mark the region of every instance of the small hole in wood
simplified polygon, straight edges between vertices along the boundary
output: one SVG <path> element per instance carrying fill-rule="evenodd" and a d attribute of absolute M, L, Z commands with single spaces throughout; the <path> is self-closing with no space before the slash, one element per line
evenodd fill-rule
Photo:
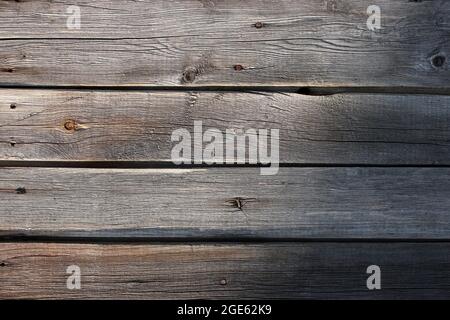
<path fill-rule="evenodd" d="M 4 262 L 0 262 L 0 267 L 6 267 L 7 264 Z"/>
<path fill-rule="evenodd" d="M 265 25 L 261 22 L 256 22 L 254 25 L 255 28 L 259 29 L 263 27 Z"/>
<path fill-rule="evenodd" d="M 244 67 L 242 65 L 238 64 L 239 65 L 235 65 L 234 68 L 235 71 L 240 71 L 244 70 Z"/>
<path fill-rule="evenodd" d="M 226 279 L 222 279 L 220 282 L 220 285 L 224 286 L 228 284 L 226 283 L 228 283 Z"/>
<path fill-rule="evenodd" d="M 10 105 L 10 109 L 16 109 L 17 105 L 13 103 L 13 104 Z"/>
<path fill-rule="evenodd" d="M 10 144 L 11 147 L 15 147 L 16 143 L 15 141 L 11 141 Z"/>
<path fill-rule="evenodd" d="M 20 187 L 15 190 L 17 194 L 26 194 L 27 192 L 25 188 L 24 187 Z"/>

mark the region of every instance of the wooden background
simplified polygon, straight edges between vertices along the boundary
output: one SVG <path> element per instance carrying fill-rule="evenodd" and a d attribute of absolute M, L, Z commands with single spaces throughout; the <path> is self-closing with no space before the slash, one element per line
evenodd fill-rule
<path fill-rule="evenodd" d="M 450 19 L 450 1 L 366 0 L 96 0 L 0 1 L 0 298 L 103 298 L 107 299 L 234 298 L 407 299 L 450 298 Z M 205 129 L 280 129 L 280 174 L 273 176 L 260 176 L 258 166 L 175 166 L 171 161 L 171 133 L 178 128 L 191 128 L 196 120 L 201 120 Z M 66 267 L 79 264 L 82 272 L 82 290 L 66 289 Z M 382 290 L 368 291 L 366 268 L 378 264 L 382 271 Z M 368 5 L 381 7 L 382 30 L 371 31 L 366 27 Z M 67 29 L 67 8 L 73 4 L 81 8 L 81 30 Z M 246 203 L 239 211 L 239 199 Z"/>

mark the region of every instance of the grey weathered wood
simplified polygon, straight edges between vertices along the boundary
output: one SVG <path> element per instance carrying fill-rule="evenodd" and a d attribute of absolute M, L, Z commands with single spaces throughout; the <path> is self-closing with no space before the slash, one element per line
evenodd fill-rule
<path fill-rule="evenodd" d="M 87 169 L 41 168 L 0 168 L 0 236 L 95 237 L 167 239 L 225 239 L 236 240 L 241 238 L 294 239 L 374 239 L 450 239 L 450 221 L 449 217 L 450 199 L 450 168 L 282 168 L 277 176 L 260 176 L 257 168 L 167 169 Z M 237 198 L 246 199 L 241 201 L 242 212 L 238 207 Z"/>
<path fill-rule="evenodd" d="M 164 299 L 188 299 L 249 298 L 258 299 L 279 298 L 292 299 L 296 298 L 409 299 L 448 299 L 450 295 L 450 244 L 409 244 L 375 243 L 371 244 L 329 243 L 232 244 L 134 245 L 45 244 L 33 244 L 1 243 L 0 248 L 0 298 L 47 298 Z M 381 290 L 369 291 L 366 286 L 367 267 L 375 264 L 381 267 Z M 67 276 L 66 270 L 69 265 L 78 265 L 81 270 L 81 290 L 67 290 L 66 285 Z"/>
<path fill-rule="evenodd" d="M 367 0 L 282 0 L 278 1 L 242 0 L 180 0 L 114 1 L 110 0 L 82 1 L 61 0 L 57 1 L 0 1 L 0 84 L 55 85 L 184 86 L 190 85 L 201 86 L 245 85 L 256 86 L 380 86 L 385 87 L 400 86 L 449 88 L 448 62 L 434 57 L 441 56 L 446 59 L 450 51 L 446 18 L 450 15 L 450 3 L 446 1 L 426 1 L 378 0 L 382 15 L 382 29 L 374 32 L 367 28 L 367 8 L 375 2 Z M 66 27 L 68 7 L 75 4 L 81 7 L 81 30 L 71 30 Z"/>
<path fill-rule="evenodd" d="M 450 1 L 361 0 L 270 0 L 158 0 L 0 1 L 0 86 L 105 86 L 125 89 L 151 87 L 236 89 L 314 87 L 321 93 L 347 87 L 353 91 L 450 92 L 448 24 Z M 450 240 L 450 168 L 282 168 L 278 176 L 260 176 L 258 168 L 125 169 L 0 168 L 0 239 L 21 240 L 109 241 L 278 240 Z M 280 129 L 280 161 L 286 164 L 365 165 L 450 165 L 450 96 L 364 95 L 303 96 L 290 93 L 172 92 L 61 90 L 0 90 L 0 165 L 34 165 L 49 161 L 74 161 L 80 166 L 108 160 L 112 166 L 171 161 L 171 133 L 178 128 L 192 129 L 194 120 L 202 120 L 207 129 Z M 450 298 L 450 243 L 314 243 L 284 242 L 252 244 L 75 244 L 0 242 L 0 298 L 396 298 Z M 382 268 L 382 291 L 366 290 L 366 267 L 374 263 Z M 381 7 L 383 29 L 373 32 L 366 29 L 367 6 L 375 4 Z M 82 291 L 66 290 L 67 266 L 77 264 L 82 269 Z M 66 29 L 66 9 L 73 4 L 81 6 L 81 30 Z"/>
<path fill-rule="evenodd" d="M 136 161 L 159 161 L 171 163 L 171 150 L 176 143 L 171 142 L 171 134 L 175 129 L 185 128 L 192 132 L 195 120 L 203 122 L 203 130 L 217 128 L 223 132 L 227 129 L 233 129 L 236 134 L 248 129 L 280 129 L 280 162 L 285 163 L 320 164 L 408 164 L 419 165 L 450 164 L 450 98 L 446 96 L 414 95 L 385 95 L 343 94 L 328 96 L 307 96 L 295 94 L 267 93 L 173 92 L 30 90 L 2 89 L 0 93 L 0 160 L 13 160 L 67 161 L 72 160 L 95 161 L 129 160 Z M 65 125 L 71 119 L 74 128 L 65 129 Z"/>

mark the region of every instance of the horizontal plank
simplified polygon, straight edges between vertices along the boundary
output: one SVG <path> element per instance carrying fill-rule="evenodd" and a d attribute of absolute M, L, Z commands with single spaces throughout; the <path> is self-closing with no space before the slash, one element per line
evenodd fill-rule
<path fill-rule="evenodd" d="M 426 1 L 378 0 L 377 4 L 381 9 L 381 30 L 372 31 L 367 27 L 369 0 L 282 0 L 278 1 L 156 0 L 137 1 L 85 0 L 75 2 L 81 8 L 81 26 L 80 30 L 67 28 L 68 14 L 67 9 L 75 3 L 70 0 L 53 1 L 40 0 L 36 1 L 0 1 L 0 85 L 68 85 L 141 86 L 268 86 L 357 86 L 449 88 L 448 57 L 450 50 L 448 36 L 450 5 L 447 1 Z"/>
<path fill-rule="evenodd" d="M 450 205 L 450 168 L 281 168 L 277 176 L 261 176 L 257 168 L 172 169 L 116 169 L 0 168 L 0 236 L 11 236 L 146 238 L 157 239 L 308 239 L 450 239 L 450 221 L 448 217 Z"/>
<path fill-rule="evenodd" d="M 0 298 L 47 298 L 162 299 L 213 299 L 226 298 L 230 299 L 247 298 L 259 299 L 278 298 L 292 299 L 296 298 L 377 299 L 442 299 L 450 297 L 450 244 L 404 244 L 294 243 L 264 244 L 128 245 L 50 244 L 34 244 L 0 243 Z M 81 290 L 68 290 L 66 286 L 68 275 L 66 269 L 76 264 L 81 270 Z M 366 284 L 368 276 L 367 267 L 377 265 L 381 270 L 381 290 L 368 290 Z"/>
<path fill-rule="evenodd" d="M 423 95 L 386 95 L 342 94 L 327 96 L 308 96 L 295 94 L 267 93 L 181 92 L 29 90 L 2 89 L 0 93 L 0 160 L 68 161 L 72 160 L 93 161 L 144 161 L 171 162 L 171 150 L 177 143 L 171 141 L 171 134 L 178 129 L 185 128 L 193 133 L 194 121 L 203 121 L 203 131 L 214 128 L 224 133 L 229 128 L 235 136 L 242 135 L 247 129 L 279 129 L 279 151 L 281 163 L 321 164 L 450 165 L 450 97 Z"/>

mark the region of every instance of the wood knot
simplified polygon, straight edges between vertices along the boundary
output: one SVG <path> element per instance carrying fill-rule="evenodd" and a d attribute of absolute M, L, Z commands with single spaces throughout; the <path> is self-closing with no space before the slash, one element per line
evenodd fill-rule
<path fill-rule="evenodd" d="M 193 68 L 187 68 L 183 73 L 182 81 L 185 83 L 190 83 L 194 82 L 197 74 L 197 71 Z"/>
<path fill-rule="evenodd" d="M 19 187 L 15 190 L 16 194 L 26 194 L 27 192 L 25 188 L 23 187 Z"/>
<path fill-rule="evenodd" d="M 443 55 L 435 55 L 431 60 L 432 65 L 437 68 L 441 68 L 445 65 L 446 61 L 446 57 Z"/>
<path fill-rule="evenodd" d="M 235 71 L 240 71 L 244 70 L 244 67 L 242 65 L 238 64 L 237 65 L 233 65 L 235 66 L 233 67 Z"/>
<path fill-rule="evenodd" d="M 64 126 L 64 128 L 68 131 L 75 131 L 77 128 L 77 123 L 73 120 L 70 119 L 70 120 L 65 121 Z"/>

